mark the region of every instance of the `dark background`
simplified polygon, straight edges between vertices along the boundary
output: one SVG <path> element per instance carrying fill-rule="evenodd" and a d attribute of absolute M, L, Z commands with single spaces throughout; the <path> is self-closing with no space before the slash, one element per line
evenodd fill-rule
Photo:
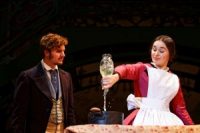
<path fill-rule="evenodd" d="M 100 83 L 99 64 L 102 53 L 111 53 L 116 66 L 123 63 L 134 63 L 138 61 L 149 62 L 149 46 L 154 37 L 161 34 L 166 34 L 171 36 L 176 41 L 177 49 L 176 61 L 172 66 L 172 70 L 180 77 L 188 110 L 197 125 L 200 121 L 200 117 L 198 113 L 200 110 L 200 60 L 198 57 L 200 50 L 199 37 L 200 39 L 200 2 L 193 0 L 188 1 L 184 0 L 180 0 L 164 2 L 153 0 L 59 0 L 19 0 L 8 0 L 4 2 L 0 2 L 0 127 L 1 131 L 5 132 L 5 125 L 10 114 L 10 105 L 13 94 L 15 81 L 19 72 L 33 66 L 41 60 L 39 53 L 39 40 L 41 36 L 49 32 L 54 32 L 60 34 L 69 38 L 69 46 L 67 47 L 65 63 L 61 67 L 72 74 L 75 87 L 74 93 L 75 97 L 75 104 L 78 124 L 83 124 L 87 123 L 87 114 L 90 108 L 95 106 L 102 108 L 103 104 L 103 98 Z M 128 94 L 132 92 L 132 87 L 130 81 L 119 81 L 108 94 L 108 110 L 124 112 L 125 116 L 129 114 L 126 107 L 126 98 Z"/>

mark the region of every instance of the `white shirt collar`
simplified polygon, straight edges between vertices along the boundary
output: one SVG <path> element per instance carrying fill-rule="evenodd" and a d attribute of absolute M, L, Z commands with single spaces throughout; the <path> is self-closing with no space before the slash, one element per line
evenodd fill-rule
<path fill-rule="evenodd" d="M 52 68 L 43 61 L 43 60 L 42 58 L 41 63 L 45 70 L 50 71 L 48 70 L 52 70 Z M 56 65 L 55 69 L 58 70 L 58 66 Z"/>

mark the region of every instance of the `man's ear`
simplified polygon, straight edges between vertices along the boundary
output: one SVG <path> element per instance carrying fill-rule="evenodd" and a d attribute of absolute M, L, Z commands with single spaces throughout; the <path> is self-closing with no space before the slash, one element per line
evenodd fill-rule
<path fill-rule="evenodd" d="M 50 51 L 48 50 L 44 50 L 44 55 L 45 57 L 49 57 L 50 53 Z"/>

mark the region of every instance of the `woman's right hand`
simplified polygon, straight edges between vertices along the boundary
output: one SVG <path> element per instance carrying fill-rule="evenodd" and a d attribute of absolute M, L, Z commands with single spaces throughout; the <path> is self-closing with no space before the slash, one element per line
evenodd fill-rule
<path fill-rule="evenodd" d="M 102 89 L 108 89 L 112 87 L 119 79 L 119 76 L 116 72 L 115 74 L 102 77 L 101 83 L 102 87 Z"/>

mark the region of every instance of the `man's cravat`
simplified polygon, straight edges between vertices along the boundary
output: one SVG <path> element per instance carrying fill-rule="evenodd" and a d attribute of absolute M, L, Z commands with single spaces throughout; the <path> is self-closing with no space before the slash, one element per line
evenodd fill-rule
<path fill-rule="evenodd" d="M 51 77 L 51 82 L 53 86 L 53 87 L 55 90 L 56 95 L 56 99 L 58 99 L 59 87 L 58 74 L 57 70 L 49 70 Z"/>

